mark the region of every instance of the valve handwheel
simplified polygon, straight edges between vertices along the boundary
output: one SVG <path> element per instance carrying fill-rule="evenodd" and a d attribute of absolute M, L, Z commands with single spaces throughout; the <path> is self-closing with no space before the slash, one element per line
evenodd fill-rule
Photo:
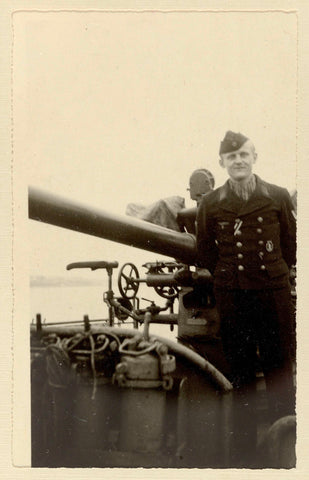
<path fill-rule="evenodd" d="M 177 286 L 156 286 L 154 288 L 157 294 L 162 297 L 166 299 L 173 299 L 178 297 L 180 290 L 181 289 Z M 174 262 L 165 262 L 167 263 L 162 262 L 162 264 L 158 264 L 157 268 L 154 267 L 154 271 L 155 269 L 157 274 L 169 274 L 175 272 L 178 268 L 179 266 L 180 265 Z"/>
<path fill-rule="evenodd" d="M 125 263 L 122 267 L 119 272 L 118 279 L 118 286 L 120 293 L 122 297 L 130 299 L 131 298 L 135 298 L 137 294 L 139 287 L 139 283 L 137 280 L 139 279 L 139 275 L 137 267 L 131 263 Z"/>
<path fill-rule="evenodd" d="M 176 286 L 157 286 L 155 287 L 154 287 L 157 294 L 162 297 L 168 299 L 172 299 L 177 297 L 181 289 Z"/>

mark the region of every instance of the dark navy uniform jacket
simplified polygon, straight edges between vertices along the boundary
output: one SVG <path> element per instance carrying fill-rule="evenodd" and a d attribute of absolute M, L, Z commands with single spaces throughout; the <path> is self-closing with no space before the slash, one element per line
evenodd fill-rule
<path fill-rule="evenodd" d="M 290 267 L 296 263 L 296 222 L 290 196 L 287 190 L 278 186 L 265 182 L 256 175 L 256 188 L 247 202 L 241 199 L 231 190 L 228 180 L 223 186 L 211 192 L 203 198 L 198 210 L 197 219 L 197 243 L 198 265 L 207 269 L 213 274 L 215 286 L 219 287 L 237 289 L 254 289 L 277 288 L 286 285 Z"/>

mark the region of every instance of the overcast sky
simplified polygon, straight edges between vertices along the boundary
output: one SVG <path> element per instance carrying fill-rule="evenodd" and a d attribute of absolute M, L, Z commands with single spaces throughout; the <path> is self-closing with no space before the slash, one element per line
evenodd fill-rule
<path fill-rule="evenodd" d="M 187 189 L 190 173 L 196 168 L 205 167 L 214 172 L 217 187 L 225 181 L 226 175 L 218 164 L 218 148 L 226 130 L 240 131 L 253 140 L 259 155 L 255 171 L 266 180 L 292 189 L 296 188 L 296 95 L 297 91 L 296 36 L 296 16 L 292 13 L 98 13 L 21 13 L 14 14 L 13 98 L 14 102 L 14 179 L 16 204 L 22 202 L 28 184 L 117 213 L 124 213 L 128 202 L 138 202 L 146 205 L 166 196 L 179 195 L 185 197 L 187 206 L 191 206 Z M 134 259 L 139 265 L 157 256 L 88 236 L 29 221 L 29 270 L 31 274 L 56 275 L 65 273 L 65 265 L 71 261 L 93 259 L 128 261 Z"/>

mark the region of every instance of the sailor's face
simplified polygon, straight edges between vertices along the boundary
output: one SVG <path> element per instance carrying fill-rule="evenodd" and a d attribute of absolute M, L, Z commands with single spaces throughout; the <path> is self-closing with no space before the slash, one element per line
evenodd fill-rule
<path fill-rule="evenodd" d="M 253 165 L 256 161 L 257 155 L 251 142 L 247 140 L 238 150 L 221 155 L 220 160 L 220 165 L 227 170 L 228 174 L 232 180 L 237 181 L 243 181 L 249 178 L 252 173 Z"/>

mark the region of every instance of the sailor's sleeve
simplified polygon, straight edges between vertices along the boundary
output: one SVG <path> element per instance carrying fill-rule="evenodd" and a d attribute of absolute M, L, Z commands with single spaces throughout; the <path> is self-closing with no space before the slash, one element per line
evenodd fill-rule
<path fill-rule="evenodd" d="M 287 190 L 284 189 L 282 198 L 280 216 L 280 233 L 281 249 L 283 257 L 289 267 L 296 265 L 296 214 L 292 202 L 291 198 Z"/>

